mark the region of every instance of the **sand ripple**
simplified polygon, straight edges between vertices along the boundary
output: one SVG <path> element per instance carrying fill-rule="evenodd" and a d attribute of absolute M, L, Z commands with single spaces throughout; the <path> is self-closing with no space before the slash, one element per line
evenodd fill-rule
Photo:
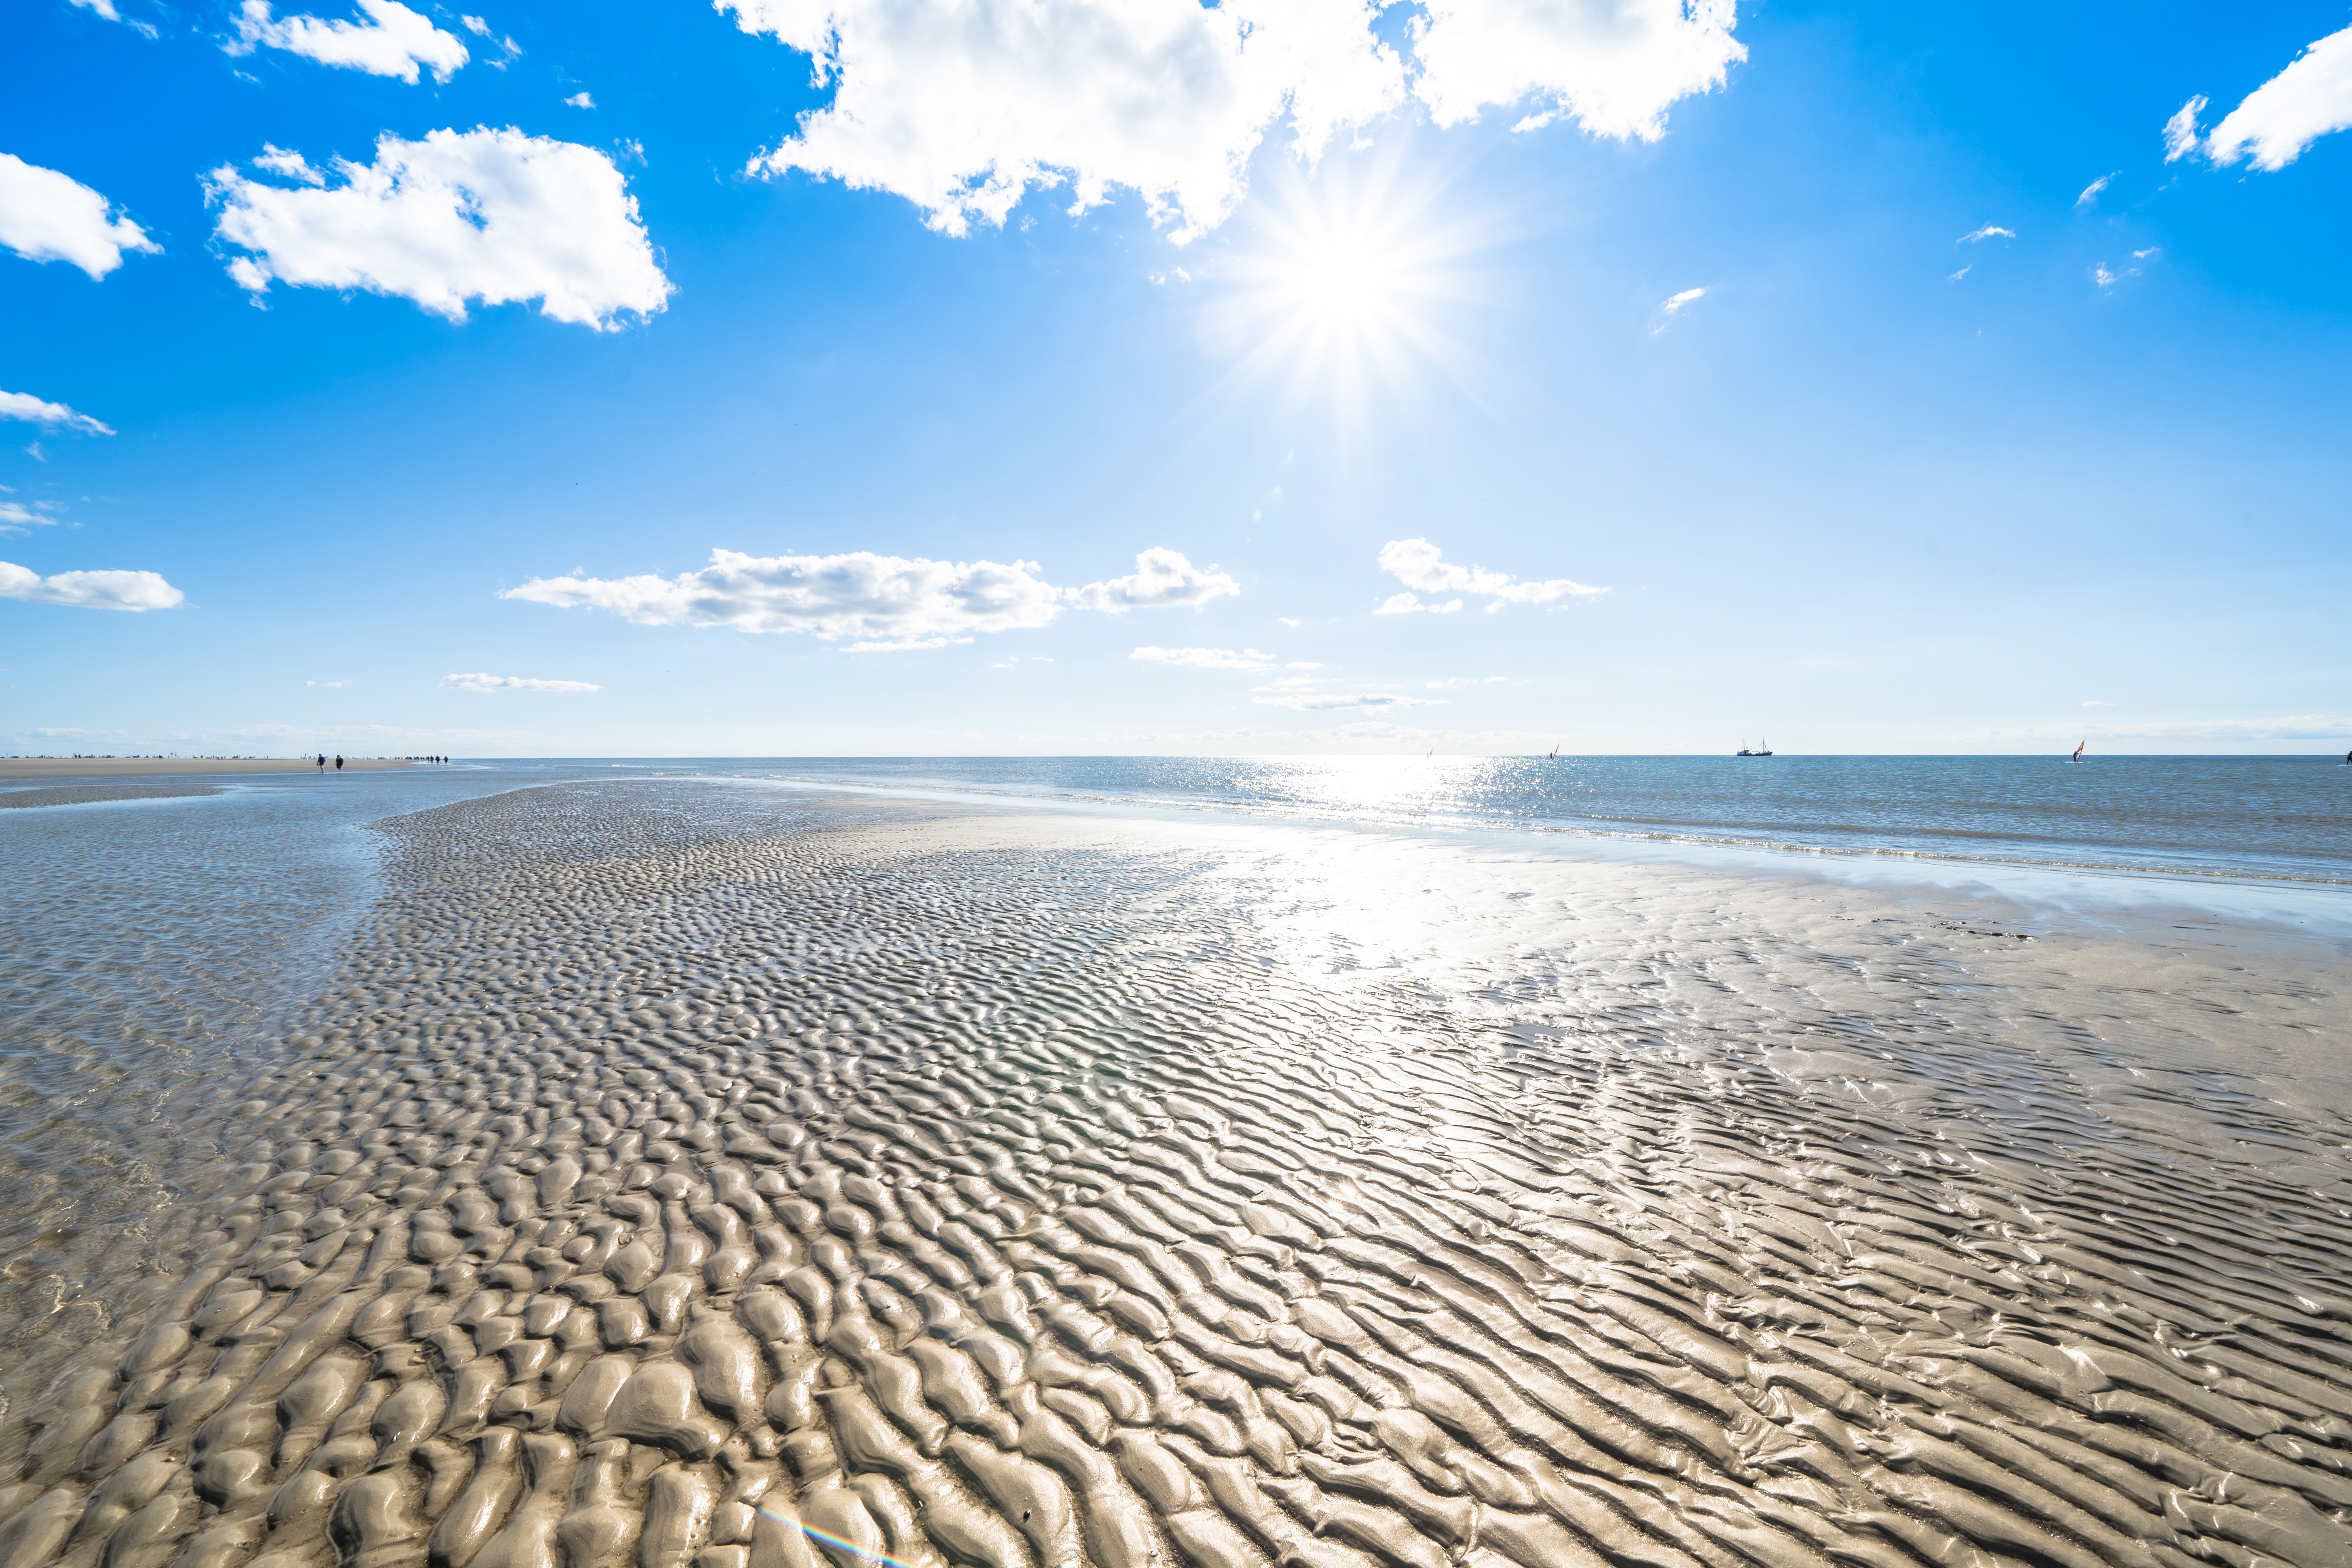
<path fill-rule="evenodd" d="M 1911 1008 L 1798 1013 L 1759 971 L 1702 1018 L 1659 973 L 1591 973 L 1570 1008 L 1557 974 L 1491 973 L 1476 1007 L 1384 982 L 1318 988 L 1280 969 L 1226 887 L 1170 851 L 1039 850 L 902 826 L 715 830 L 682 792 L 538 789 L 394 821 L 392 889 L 289 1061 L 254 1084 L 215 1167 L 159 1228 L 172 1278 L 111 1341 L 52 1358 L 0 1427 L 0 1563 L 12 1567 L 801 1568 L 885 1561 L 922 1568 L 1562 1565 L 2337 1564 L 2352 1562 L 2352 1195 L 2316 1129 L 2268 1101 L 2224 1109 L 2244 1157 L 2183 1130 L 2213 1108 L 2151 1087 L 2139 1127 L 2097 1113 L 2043 1059 Z"/>

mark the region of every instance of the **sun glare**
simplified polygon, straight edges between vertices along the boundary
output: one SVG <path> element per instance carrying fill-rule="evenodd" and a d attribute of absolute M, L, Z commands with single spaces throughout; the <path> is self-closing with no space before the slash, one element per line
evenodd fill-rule
<path fill-rule="evenodd" d="M 1295 308 L 1304 317 L 1326 331 L 1359 327 L 1395 306 L 1408 281 L 1401 275 L 1393 244 L 1360 226 L 1351 230 L 1318 225 L 1318 231 L 1298 235 L 1293 255 L 1273 264 L 1276 285 L 1295 295 Z"/>
<path fill-rule="evenodd" d="M 1403 395 L 1431 370 L 1459 381 L 1468 357 L 1439 325 L 1442 309 L 1474 293 L 1462 264 L 1471 251 L 1493 241 L 1472 225 L 1441 220 L 1438 209 L 1447 184 L 1439 177 L 1406 184 L 1402 148 L 1363 156 L 1337 155 L 1313 170 L 1289 165 L 1254 194 L 1233 244 L 1207 279 L 1216 293 L 1202 311 L 1201 340 L 1212 354 L 1233 363 L 1223 389 L 1236 397 L 1270 383 L 1354 410 L 1377 388 Z"/>

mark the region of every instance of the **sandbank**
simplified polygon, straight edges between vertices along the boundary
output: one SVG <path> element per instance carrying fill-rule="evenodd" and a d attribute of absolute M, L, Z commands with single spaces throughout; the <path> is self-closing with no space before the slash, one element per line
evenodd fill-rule
<path fill-rule="evenodd" d="M 252 758 L 98 757 L 41 758 L 0 758 L 0 780 L 101 779 L 138 776 L 268 773 L 317 771 L 314 757 L 272 759 Z M 402 759 L 345 757 L 344 771 L 370 771 L 432 765 Z M 331 754 L 328 772 L 333 773 Z"/>
<path fill-rule="evenodd" d="M 0 1439 L 0 1560 L 110 1568 L 430 1564 L 458 1568 L 814 1568 L 819 1564 L 1473 1568 L 2342 1563 L 2352 1555 L 2352 1100 L 2341 1069 L 2343 944 L 2289 933 L 2071 927 L 1965 894 L 1480 851 L 1391 834 L 1203 827 L 637 784 L 523 789 L 381 823 L 384 890 L 329 987 L 257 1076 L 194 1093 L 179 1114 L 218 1133 L 124 1243 L 71 1238 L 87 1287 L 12 1346 Z"/>

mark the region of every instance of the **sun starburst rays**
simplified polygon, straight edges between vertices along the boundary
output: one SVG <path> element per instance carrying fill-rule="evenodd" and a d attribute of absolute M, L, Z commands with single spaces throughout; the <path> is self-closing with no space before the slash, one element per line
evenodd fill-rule
<path fill-rule="evenodd" d="M 1216 258 L 1202 279 L 1213 294 L 1200 314 L 1202 347 L 1230 363 L 1217 388 L 1221 397 L 1242 401 L 1276 390 L 1286 403 L 1328 407 L 1346 424 L 1358 426 L 1377 396 L 1410 400 L 1432 377 L 1463 385 L 1471 368 L 1471 354 L 1442 325 L 1444 314 L 1478 293 L 1465 263 L 1472 252 L 1496 243 L 1485 226 L 1442 214 L 1448 182 L 1433 176 L 1405 184 L 1401 152 L 1359 160 L 1339 157 L 1314 170 L 1287 164 L 1245 211 L 1234 247 Z"/>

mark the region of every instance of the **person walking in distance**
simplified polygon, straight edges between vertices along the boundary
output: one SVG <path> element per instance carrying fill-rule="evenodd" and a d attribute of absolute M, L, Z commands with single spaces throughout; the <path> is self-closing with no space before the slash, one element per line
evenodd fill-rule
<path fill-rule="evenodd" d="M 343 770 L 344 759 L 341 754 L 337 754 L 334 760 L 335 768 L 339 774 Z"/>

